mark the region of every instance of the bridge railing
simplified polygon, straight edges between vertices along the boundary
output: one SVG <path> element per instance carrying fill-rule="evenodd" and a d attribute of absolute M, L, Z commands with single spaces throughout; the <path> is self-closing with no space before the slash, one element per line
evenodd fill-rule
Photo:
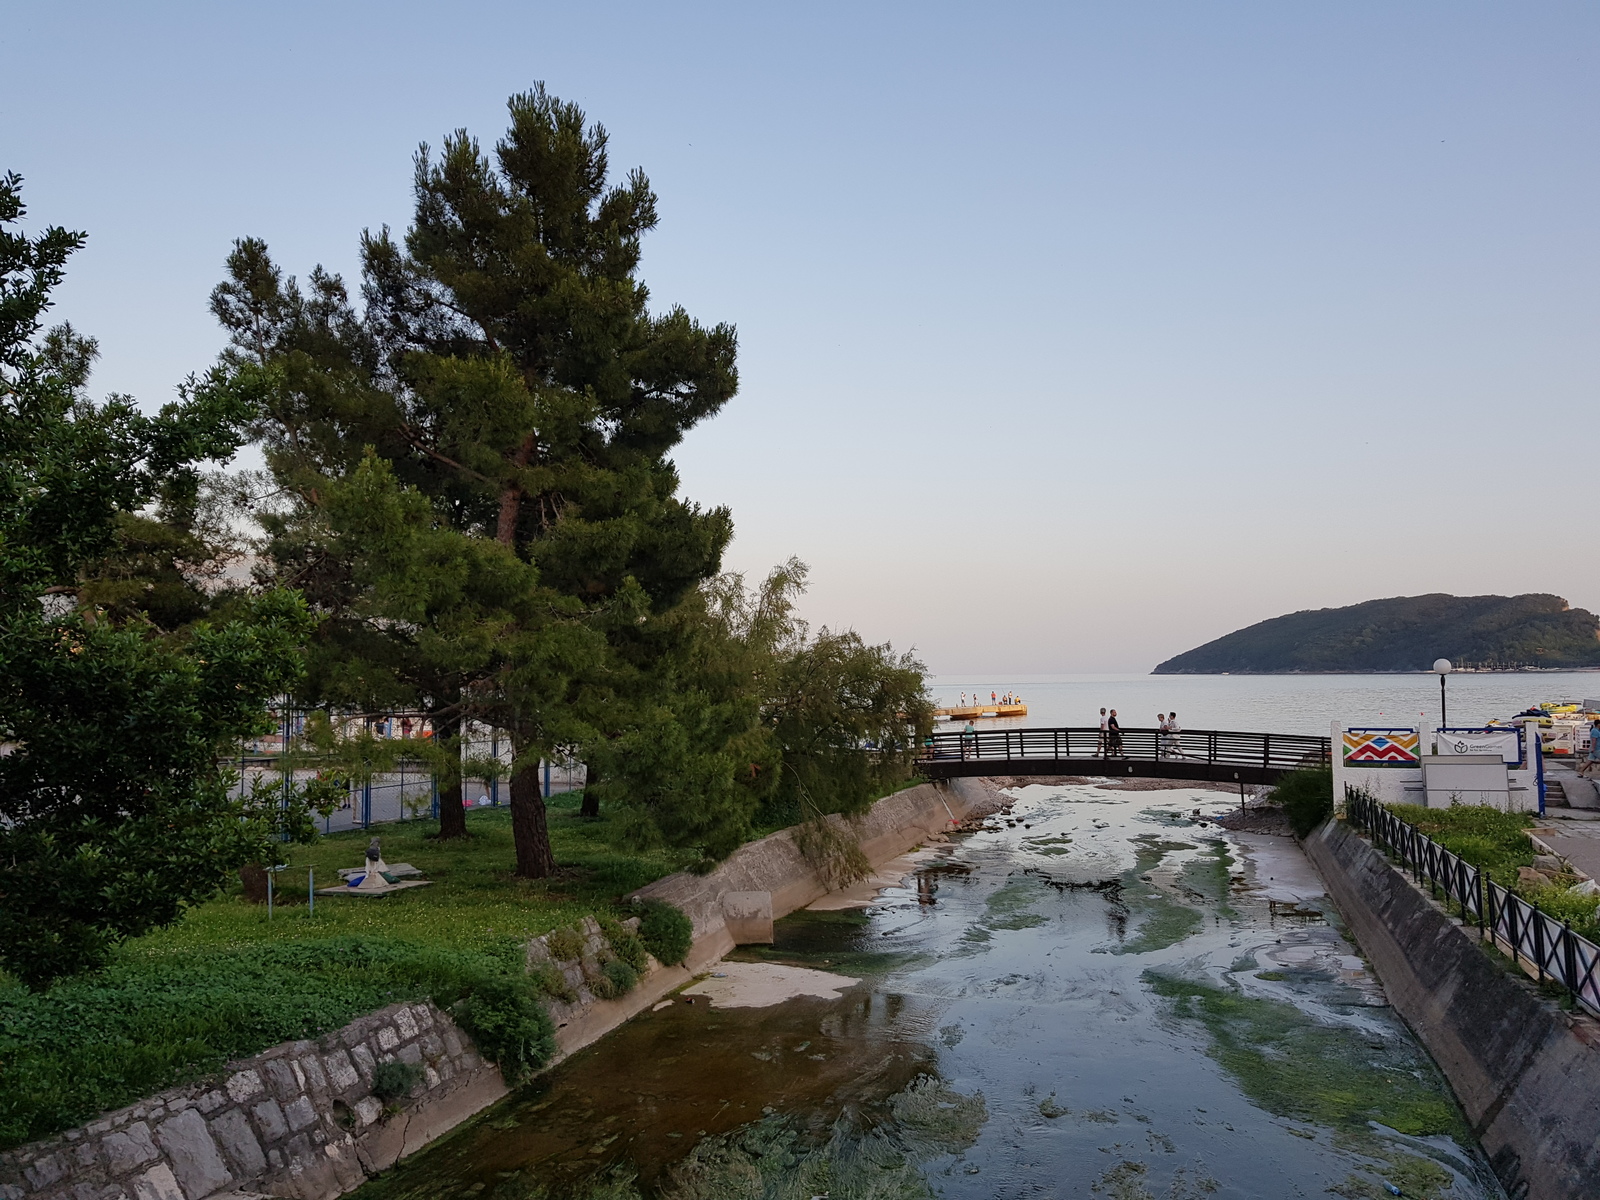
<path fill-rule="evenodd" d="M 1426 883 L 1433 895 L 1460 913 L 1465 922 L 1477 924 L 1480 934 L 1542 983 L 1548 979 L 1562 984 L 1587 1011 L 1600 1016 L 1600 947 L 1571 929 L 1570 923 L 1558 919 L 1489 878 L 1484 871 L 1441 846 L 1368 795 L 1352 789 L 1346 793 L 1346 819 L 1401 862 L 1419 883 Z"/>
<path fill-rule="evenodd" d="M 1209 730 L 1186 730 L 1176 735 L 1148 728 L 1124 728 L 1115 738 L 1094 727 L 982 730 L 933 733 L 924 746 L 923 758 L 932 761 L 948 760 L 1005 762 L 1023 759 L 1084 760 L 1101 759 L 1111 762 L 1187 762 L 1281 770 L 1327 765 L 1331 760 L 1331 739 L 1317 736 Z"/>

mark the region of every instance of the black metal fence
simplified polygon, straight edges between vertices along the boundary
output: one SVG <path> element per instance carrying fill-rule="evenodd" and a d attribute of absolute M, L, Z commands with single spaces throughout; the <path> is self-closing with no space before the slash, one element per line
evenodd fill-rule
<path fill-rule="evenodd" d="M 1348 820 L 1399 859 L 1416 879 L 1457 909 L 1464 920 L 1476 923 L 1482 935 L 1542 983 L 1547 979 L 1563 985 L 1589 1013 L 1600 1015 L 1600 947 L 1572 930 L 1569 923 L 1557 919 L 1490 879 L 1485 873 L 1433 841 L 1366 794 L 1347 789 L 1346 812 Z"/>
<path fill-rule="evenodd" d="M 936 732 L 925 745 L 923 758 L 936 762 L 942 760 L 1012 762 L 1025 759 L 1088 760 L 1204 763 L 1210 766 L 1233 766 L 1285 771 L 1307 766 L 1325 766 L 1330 760 L 1330 738 L 1317 736 L 1208 730 L 1196 730 L 1171 733 L 1155 729 L 1131 728 L 1107 733 L 1093 727 Z"/>

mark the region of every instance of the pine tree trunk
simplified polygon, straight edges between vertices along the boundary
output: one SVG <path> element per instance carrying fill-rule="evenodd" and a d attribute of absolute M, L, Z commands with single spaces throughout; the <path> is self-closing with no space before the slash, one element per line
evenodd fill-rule
<path fill-rule="evenodd" d="M 541 879 L 552 875 L 556 865 L 550 844 L 545 803 L 540 793 L 539 769 L 536 763 L 518 770 L 513 776 L 510 783 L 512 825 L 516 856 L 515 876 L 522 878 Z"/>
<path fill-rule="evenodd" d="M 463 783 L 458 769 L 452 778 L 441 781 L 438 792 L 439 818 L 440 825 L 438 835 L 439 839 L 463 838 L 468 836 L 463 799 Z M 457 737 L 460 731 L 459 719 L 436 719 L 433 724 L 435 737 L 440 745 Z"/>
<path fill-rule="evenodd" d="M 592 764 L 587 764 L 586 769 L 586 777 L 580 811 L 580 816 L 586 819 L 599 819 L 600 813 L 598 793 L 594 789 L 594 785 L 600 780 L 600 771 Z"/>

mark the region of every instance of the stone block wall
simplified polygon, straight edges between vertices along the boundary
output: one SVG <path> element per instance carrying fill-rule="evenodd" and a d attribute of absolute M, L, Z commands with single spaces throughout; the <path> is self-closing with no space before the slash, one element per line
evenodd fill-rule
<path fill-rule="evenodd" d="M 485 1063 L 449 1017 L 429 1003 L 395 1004 L 317 1040 L 286 1043 L 234 1064 L 220 1076 L 169 1090 L 75 1130 L 0 1155 L 0 1200 L 195 1200 L 240 1192 L 319 1200 L 348 1191 L 410 1149 L 407 1125 L 435 1125 L 428 1111 L 466 1098 L 464 1092 L 505 1094 L 497 1069 Z M 389 1110 L 371 1090 L 377 1064 L 393 1060 L 420 1065 L 424 1080 Z"/>
<path fill-rule="evenodd" d="M 526 964 L 530 972 L 547 965 L 561 974 L 573 999 L 550 996 L 545 1001 L 548 1012 L 558 1031 L 583 1018 L 599 999 L 593 990 L 606 960 L 616 957 L 597 920 L 586 916 L 575 927 L 582 940 L 582 952 L 576 959 L 558 960 L 549 949 L 549 934 L 533 939 L 527 945 Z M 630 932 L 638 932 L 639 918 L 630 918 L 619 923 Z M 658 964 L 650 958 L 649 967 L 640 977 L 648 976 Z"/>

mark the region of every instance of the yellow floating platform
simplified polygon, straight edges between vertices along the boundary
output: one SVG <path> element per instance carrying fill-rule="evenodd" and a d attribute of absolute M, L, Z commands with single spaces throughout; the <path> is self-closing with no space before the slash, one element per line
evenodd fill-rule
<path fill-rule="evenodd" d="M 935 718 L 955 721 L 994 718 L 1025 717 L 1028 712 L 1027 704 L 1019 703 L 1004 704 L 974 705 L 934 709 Z"/>

